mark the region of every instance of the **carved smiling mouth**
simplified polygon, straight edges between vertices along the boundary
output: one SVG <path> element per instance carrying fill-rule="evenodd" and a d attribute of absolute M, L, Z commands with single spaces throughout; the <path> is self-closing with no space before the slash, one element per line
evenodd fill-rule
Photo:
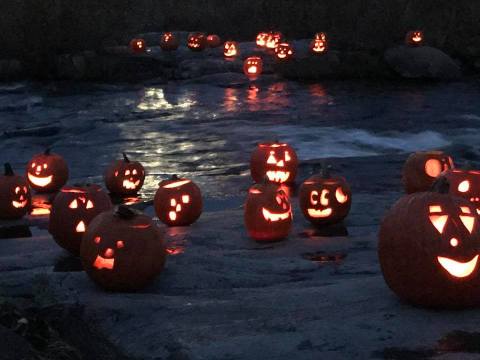
<path fill-rule="evenodd" d="M 38 177 L 28 173 L 28 177 L 29 181 L 35 185 L 40 187 L 44 187 L 48 185 L 52 182 L 52 175 L 45 177 Z"/>
<path fill-rule="evenodd" d="M 134 182 L 130 180 L 126 179 L 124 180 L 123 181 L 123 186 L 125 189 L 132 190 L 136 189 L 139 185 L 140 184 L 140 180 L 138 180 Z"/>
<path fill-rule="evenodd" d="M 26 200 L 22 201 L 19 202 L 17 201 L 12 201 L 12 205 L 16 208 L 24 208 L 26 205 L 27 207 L 28 201 Z"/>
<path fill-rule="evenodd" d="M 285 220 L 291 217 L 291 213 L 290 209 L 287 211 L 283 213 L 273 213 L 266 209 L 267 208 L 262 208 L 262 212 L 265 219 L 269 221 L 276 222 L 276 221 Z"/>
<path fill-rule="evenodd" d="M 94 267 L 97 269 L 107 269 L 112 270 L 114 267 L 114 258 L 108 259 L 103 257 L 99 255 L 98 254 L 93 264 L 93 268 Z"/>
<path fill-rule="evenodd" d="M 250 66 L 247 71 L 248 71 L 248 73 L 252 74 L 256 74 L 257 72 L 257 67 L 255 66 Z"/>
<path fill-rule="evenodd" d="M 267 174 L 268 179 L 273 182 L 282 183 L 286 182 L 289 178 L 290 176 L 290 172 L 281 171 L 277 171 L 271 170 L 272 171 L 267 171 L 266 176 Z"/>
<path fill-rule="evenodd" d="M 328 217 L 332 214 L 332 210 L 331 208 L 327 208 L 322 210 L 317 210 L 312 208 L 308 208 L 308 214 L 313 218 L 324 218 Z"/>
<path fill-rule="evenodd" d="M 464 263 L 453 260 L 449 258 L 443 257 L 438 256 L 437 259 L 441 266 L 450 274 L 455 277 L 462 278 L 466 277 L 472 274 L 476 267 L 479 255 L 477 255 L 471 260 Z"/>
<path fill-rule="evenodd" d="M 411 39 L 415 42 L 419 42 L 423 39 L 420 37 L 414 37 Z"/>
<path fill-rule="evenodd" d="M 287 55 L 282 53 L 278 53 L 277 56 L 281 59 L 286 58 Z"/>

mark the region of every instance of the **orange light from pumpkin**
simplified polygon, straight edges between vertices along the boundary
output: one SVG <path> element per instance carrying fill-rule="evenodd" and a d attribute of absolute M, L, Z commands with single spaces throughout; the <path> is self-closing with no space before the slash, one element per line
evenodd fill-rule
<path fill-rule="evenodd" d="M 315 34 L 315 36 L 310 45 L 310 49 L 312 53 L 319 54 L 325 53 L 327 49 L 327 41 L 326 34 L 322 32 Z"/>
<path fill-rule="evenodd" d="M 260 76 L 263 70 L 263 61 L 260 57 L 254 56 L 253 56 L 246 58 L 244 61 L 243 69 L 244 73 L 250 80 L 254 80 Z"/>
<path fill-rule="evenodd" d="M 451 275 L 458 278 L 463 278 L 468 276 L 472 274 L 476 267 L 479 255 L 476 255 L 472 260 L 465 262 L 461 262 L 457 261 L 444 257 L 438 256 L 437 259 L 441 266 Z"/>
<path fill-rule="evenodd" d="M 266 38 L 265 47 L 269 49 L 275 49 L 280 42 L 282 37 L 282 34 L 279 32 L 270 32 Z"/>
<path fill-rule="evenodd" d="M 235 57 L 238 53 L 238 45 L 236 42 L 232 41 L 226 41 L 224 45 L 224 56 L 228 58 L 231 57 Z"/>
<path fill-rule="evenodd" d="M 425 166 L 425 170 L 426 174 L 432 177 L 437 177 L 442 171 L 442 165 L 440 161 L 436 159 L 430 159 L 426 161 Z"/>

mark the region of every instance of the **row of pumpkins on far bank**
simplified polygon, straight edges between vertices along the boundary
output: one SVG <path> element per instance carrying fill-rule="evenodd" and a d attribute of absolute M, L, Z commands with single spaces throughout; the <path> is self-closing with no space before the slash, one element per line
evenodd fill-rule
<path fill-rule="evenodd" d="M 294 58 L 294 49 L 290 43 L 286 42 L 281 32 L 277 31 L 271 31 L 269 32 L 260 32 L 256 37 L 255 42 L 258 48 L 263 48 L 269 50 L 278 61 L 288 60 Z M 222 41 L 218 35 L 212 34 L 208 35 L 201 32 L 189 33 L 187 39 L 187 47 L 192 51 L 199 52 L 209 48 L 216 48 L 222 45 Z M 263 66 L 263 59 L 259 56 L 250 56 L 245 58 L 244 63 L 243 70 L 246 76 L 253 80 L 262 74 Z M 309 52 L 313 55 L 322 55 L 326 53 L 328 48 L 327 36 L 325 32 L 320 32 L 315 34 L 309 45 Z M 161 35 L 159 42 L 160 48 L 164 51 L 173 51 L 177 50 L 180 44 L 177 36 L 171 32 L 166 32 Z M 236 58 L 240 53 L 238 42 L 229 40 L 223 43 L 223 52 L 226 59 Z M 408 46 L 421 46 L 424 41 L 423 31 L 418 30 L 408 32 L 405 38 L 405 44 Z M 145 40 L 141 38 L 135 38 L 131 40 L 129 45 L 132 52 L 137 54 L 147 52 L 147 45 Z"/>

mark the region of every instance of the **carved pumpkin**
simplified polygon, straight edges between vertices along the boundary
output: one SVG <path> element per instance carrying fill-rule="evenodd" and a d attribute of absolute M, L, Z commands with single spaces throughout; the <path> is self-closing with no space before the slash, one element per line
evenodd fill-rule
<path fill-rule="evenodd" d="M 238 55 L 238 43 L 233 41 L 226 41 L 224 45 L 224 56 L 228 58 L 230 57 L 234 57 Z"/>
<path fill-rule="evenodd" d="M 163 231 L 154 223 L 150 217 L 122 205 L 116 209 L 100 214 L 92 221 L 82 240 L 80 256 L 84 268 L 89 277 L 97 284 L 108 291 L 134 291 L 142 289 L 151 282 L 160 274 L 164 267 L 166 256 L 164 237 Z"/>
<path fill-rule="evenodd" d="M 202 198 L 200 188 L 192 181 L 185 178 L 180 178 L 175 175 L 170 179 L 162 181 L 155 195 L 154 202 L 155 211 L 159 219 L 168 226 L 187 226 L 193 223 L 200 217 L 202 210 Z"/>
<path fill-rule="evenodd" d="M 10 164 L 6 162 L 5 166 L 5 172 L 3 176 L 0 176 L 0 219 L 18 219 L 26 215 L 30 208 L 31 202 L 31 196 L 26 179 L 25 178 L 14 174 Z"/>
<path fill-rule="evenodd" d="M 260 76 L 263 70 L 263 62 L 261 58 L 256 56 L 252 56 L 247 58 L 244 60 L 243 70 L 246 76 L 253 80 L 257 78 Z"/>
<path fill-rule="evenodd" d="M 107 170 L 105 174 L 105 183 L 108 190 L 113 194 L 124 196 L 133 195 L 137 194 L 142 187 L 145 179 L 145 170 L 141 163 L 137 162 L 131 162 L 125 153 L 123 153 L 123 160 L 115 161 Z"/>
<path fill-rule="evenodd" d="M 174 51 L 178 49 L 179 45 L 179 41 L 177 37 L 171 32 L 166 32 L 162 34 L 160 41 L 160 46 L 163 51 Z"/>
<path fill-rule="evenodd" d="M 265 183 L 255 185 L 250 188 L 248 194 L 244 209 L 244 220 L 247 231 L 250 237 L 258 241 L 275 241 L 280 240 L 288 236 L 292 225 L 293 216 L 290 201 L 284 190 L 279 186 L 275 184 Z"/>
<path fill-rule="evenodd" d="M 275 51 L 275 55 L 277 59 L 282 60 L 287 60 L 293 58 L 293 56 L 294 52 L 292 47 L 288 43 L 284 42 L 285 43 L 280 43 L 276 46 Z"/>
<path fill-rule="evenodd" d="M 131 49 L 133 53 L 144 53 L 146 50 L 146 43 L 144 39 L 139 38 L 135 38 L 130 41 L 130 49 Z"/>
<path fill-rule="evenodd" d="M 313 176 L 304 181 L 300 188 L 299 197 L 300 207 L 306 219 L 315 225 L 328 225 L 337 223 L 343 220 L 348 214 L 350 210 L 352 197 L 351 191 L 349 185 L 343 177 L 331 176 L 326 171 L 321 174 Z"/>
<path fill-rule="evenodd" d="M 416 31 L 411 31 L 407 33 L 405 40 L 406 45 L 409 46 L 419 46 L 423 45 L 424 38 L 423 33 L 423 32 L 419 30 L 414 30 Z"/>
<path fill-rule="evenodd" d="M 221 44 L 221 40 L 219 36 L 214 34 L 211 34 L 207 36 L 207 43 L 210 48 L 215 48 L 220 46 Z"/>
<path fill-rule="evenodd" d="M 188 35 L 187 42 L 187 46 L 190 50 L 195 51 L 197 52 L 202 51 L 206 48 L 208 44 L 207 41 L 207 37 L 204 33 L 196 32 L 195 33 L 191 33 Z"/>
<path fill-rule="evenodd" d="M 93 218 L 99 214 L 110 209 L 112 206 L 109 196 L 97 185 L 89 185 L 85 186 L 65 187 L 56 195 L 52 205 L 48 230 L 58 244 L 73 254 L 79 254 L 81 240 L 89 225 Z"/>
<path fill-rule="evenodd" d="M 26 171 L 28 182 L 31 188 L 40 193 L 50 193 L 58 191 L 61 187 L 65 185 L 69 176 L 69 172 L 67 164 L 61 156 L 50 152 L 50 149 L 46 149 L 44 153 L 33 156 L 27 165 Z"/>
<path fill-rule="evenodd" d="M 280 32 L 279 32 L 274 31 L 269 33 L 265 43 L 265 47 L 268 49 L 275 49 L 280 42 L 283 36 Z"/>
<path fill-rule="evenodd" d="M 323 54 L 327 52 L 327 38 L 325 32 L 316 33 L 314 38 L 310 44 L 309 49 L 312 54 L 318 55 Z"/>
<path fill-rule="evenodd" d="M 450 185 L 449 189 L 449 193 L 454 196 L 458 196 L 463 198 L 471 202 L 476 209 L 477 214 L 480 214 L 480 171 L 476 170 L 465 170 L 451 169 L 453 170 L 448 170 L 440 175 L 440 178 L 445 178 Z"/>
<path fill-rule="evenodd" d="M 260 183 L 266 178 L 270 181 L 281 184 L 284 183 L 293 183 L 297 174 L 298 160 L 295 150 L 291 146 L 286 143 L 280 143 L 276 141 L 274 142 L 266 142 L 258 144 L 251 157 L 250 166 L 251 176 L 255 182 Z"/>
<path fill-rule="evenodd" d="M 437 176 L 438 176 L 444 171 L 454 168 L 453 160 L 450 156 L 440 151 L 428 151 L 426 152 L 417 152 L 410 155 L 407 160 L 403 168 L 403 173 L 402 180 L 407 193 L 426 191 L 430 189 Z"/>
<path fill-rule="evenodd" d="M 259 47 L 264 47 L 266 46 L 266 42 L 269 35 L 269 33 L 265 32 L 261 32 L 257 35 L 256 40 L 256 45 Z"/>
<path fill-rule="evenodd" d="M 384 278 L 388 285 L 400 298 L 418 305 L 433 307 L 459 308 L 476 305 L 480 305 L 480 278 L 478 262 L 480 250 L 480 230 L 475 207 L 469 202 L 462 198 L 448 195 L 448 183 L 440 182 L 435 191 L 410 194 L 401 198 L 386 215 L 381 225 L 379 237 L 379 258 Z"/>

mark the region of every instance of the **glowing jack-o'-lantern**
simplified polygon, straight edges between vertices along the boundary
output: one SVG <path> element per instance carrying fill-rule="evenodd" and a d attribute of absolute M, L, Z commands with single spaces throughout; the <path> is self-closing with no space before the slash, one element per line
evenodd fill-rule
<path fill-rule="evenodd" d="M 207 37 L 204 33 L 196 32 L 195 33 L 191 33 L 188 35 L 187 42 L 187 46 L 190 50 L 195 51 L 202 51 L 206 48 L 208 44 L 207 41 Z"/>
<path fill-rule="evenodd" d="M 291 229 L 293 216 L 290 201 L 282 187 L 275 184 L 265 183 L 255 185 L 250 188 L 248 194 L 244 209 L 244 219 L 247 231 L 250 237 L 258 241 L 276 241 L 287 237 Z"/>
<path fill-rule="evenodd" d="M 381 225 L 379 237 L 379 259 L 384 277 L 389 287 L 402 299 L 422 306 L 459 308 L 480 305 L 480 276 L 479 272 L 480 236 L 479 220 L 474 206 L 466 200 L 448 194 L 448 181 L 439 181 L 434 191 L 410 194 L 400 199 L 386 215 Z"/>
<path fill-rule="evenodd" d="M 221 44 L 221 40 L 219 36 L 214 34 L 211 34 L 207 36 L 207 43 L 210 48 L 216 48 L 220 46 Z"/>
<path fill-rule="evenodd" d="M 160 46 L 163 51 L 174 51 L 178 49 L 179 45 L 179 41 L 177 37 L 171 32 L 166 32 L 161 35 L 160 42 Z"/>
<path fill-rule="evenodd" d="M 115 161 L 107 170 L 105 174 L 105 183 L 108 190 L 113 194 L 124 196 L 133 195 L 137 194 L 143 185 L 145 177 L 145 170 L 141 163 L 137 162 L 131 162 L 125 153 L 123 153 L 123 160 Z"/>
<path fill-rule="evenodd" d="M 238 43 L 233 41 L 226 41 L 224 45 L 224 56 L 228 58 L 230 57 L 234 57 L 238 55 Z"/>
<path fill-rule="evenodd" d="M 423 32 L 419 30 L 414 30 L 416 31 L 411 31 L 407 33 L 405 40 L 406 45 L 411 46 L 419 46 L 423 45 L 424 39 Z"/>
<path fill-rule="evenodd" d="M 316 33 L 314 38 L 311 42 L 309 47 L 310 53 L 318 55 L 323 54 L 327 52 L 327 38 L 325 32 Z"/>
<path fill-rule="evenodd" d="M 273 32 L 268 33 L 268 37 L 266 39 L 265 43 L 265 47 L 268 49 L 275 49 L 280 42 L 283 36 L 280 32 L 273 31 Z"/>
<path fill-rule="evenodd" d="M 406 192 L 409 193 L 425 191 L 429 190 L 436 178 L 444 171 L 454 168 L 454 164 L 452 158 L 448 155 L 440 151 L 428 151 L 426 152 L 417 152 L 410 155 L 406 161 L 404 166 L 402 179 Z"/>
<path fill-rule="evenodd" d="M 10 164 L 7 163 L 4 165 L 5 169 L 4 175 L 0 177 L 0 219 L 17 219 L 26 215 L 30 208 L 31 202 L 31 195 L 25 178 L 14 174 L 14 173 Z"/>
<path fill-rule="evenodd" d="M 284 43 L 280 43 L 276 46 L 275 51 L 275 55 L 277 59 L 282 60 L 286 60 L 292 58 L 294 53 L 293 49 L 290 44 L 289 44 L 285 42 Z"/>
<path fill-rule="evenodd" d="M 170 226 L 187 226 L 193 223 L 200 217 L 202 210 L 202 198 L 200 188 L 192 181 L 185 178 L 180 178 L 175 175 L 170 179 L 160 183 L 154 199 L 154 205 L 157 216 L 162 222 Z"/>
<path fill-rule="evenodd" d="M 256 56 L 252 56 L 247 58 L 244 60 L 243 70 L 246 76 L 253 80 L 257 78 L 260 76 L 263 70 L 263 62 L 261 58 Z"/>
<path fill-rule="evenodd" d="M 58 244 L 73 254 L 79 254 L 81 239 L 93 218 L 104 211 L 109 210 L 112 206 L 109 196 L 97 185 L 88 185 L 86 186 L 64 187 L 55 197 L 52 206 L 48 230 Z"/>
<path fill-rule="evenodd" d="M 301 185 L 299 196 L 300 207 L 306 219 L 315 225 L 328 225 L 337 223 L 344 219 L 348 214 L 350 210 L 352 197 L 350 188 L 344 177 L 330 176 L 326 170 L 320 175 L 315 175 L 309 178 Z"/>
<path fill-rule="evenodd" d="M 26 172 L 28 182 L 31 188 L 40 193 L 50 193 L 58 191 L 61 187 L 65 185 L 68 179 L 69 173 L 67 164 L 61 156 L 50 152 L 50 149 L 46 149 L 44 153 L 40 154 L 34 155 L 27 165 Z"/>
<path fill-rule="evenodd" d="M 133 53 L 144 53 L 146 50 L 146 43 L 144 39 L 139 38 L 135 38 L 130 41 L 130 49 L 131 49 Z"/>
<path fill-rule="evenodd" d="M 269 35 L 269 33 L 265 32 L 261 32 L 257 35 L 256 40 L 256 45 L 259 47 L 264 47 L 266 46 L 266 42 Z"/>
<path fill-rule="evenodd" d="M 450 185 L 449 189 L 449 193 L 452 195 L 461 197 L 471 202 L 476 209 L 476 213 L 480 215 L 480 171 L 476 170 L 465 170 L 453 169 L 445 172 L 440 175 L 440 178 L 445 178 Z"/>
<path fill-rule="evenodd" d="M 134 291 L 142 289 L 157 277 L 163 269 L 166 258 L 166 254 L 163 230 L 154 223 L 150 217 L 121 205 L 117 209 L 100 214 L 92 221 L 82 240 L 80 255 L 83 266 L 87 274 L 96 284 L 109 291 Z"/>
<path fill-rule="evenodd" d="M 277 141 L 272 142 L 266 142 L 258 144 L 251 157 L 250 166 L 251 175 L 254 181 L 258 183 L 262 182 L 266 177 L 270 182 L 280 183 L 293 183 L 297 174 L 298 160 L 295 150 L 291 146 L 286 143 L 281 143 Z"/>

